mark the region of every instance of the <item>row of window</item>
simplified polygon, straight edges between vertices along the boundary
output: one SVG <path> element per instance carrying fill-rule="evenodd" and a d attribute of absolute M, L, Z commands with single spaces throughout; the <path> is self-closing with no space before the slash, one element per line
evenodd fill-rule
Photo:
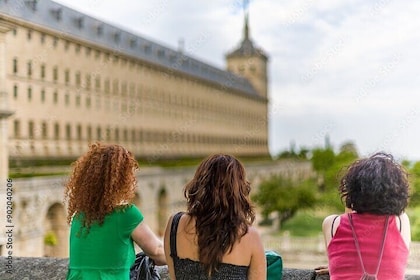
<path fill-rule="evenodd" d="M 70 124 L 62 125 L 56 121 L 51 128 L 46 121 L 40 123 L 40 127 L 36 127 L 34 121 L 29 121 L 27 128 L 28 130 L 27 139 L 41 139 L 68 140 L 91 141 L 95 140 L 104 141 L 122 141 L 126 142 L 130 141 L 134 143 L 138 142 L 161 143 L 202 143 L 225 144 L 232 144 L 263 145 L 266 140 L 256 137 L 222 137 L 206 135 L 187 133 L 172 132 L 137 129 L 117 128 L 86 125 L 78 124 L 74 126 Z M 13 124 L 14 136 L 15 139 L 22 139 L 21 134 L 21 120 L 14 120 Z M 52 133 L 48 130 L 52 129 Z"/>
<path fill-rule="evenodd" d="M 99 111 L 102 107 L 107 111 L 111 110 L 123 113 L 130 112 L 132 115 L 134 112 L 141 113 L 147 109 L 161 111 L 168 115 L 175 114 L 179 111 L 192 112 L 197 112 L 200 118 L 206 118 L 210 117 L 212 112 L 222 117 L 228 121 L 233 120 L 252 120 L 258 118 L 258 116 L 242 109 L 236 109 L 216 104 L 207 103 L 196 98 L 189 98 L 173 95 L 166 92 L 160 92 L 153 94 L 149 87 L 145 93 L 141 92 L 131 98 L 121 99 L 102 99 L 100 95 L 80 94 L 74 94 L 67 91 L 62 96 L 57 89 L 52 90 L 52 94 L 43 89 L 39 92 L 34 90 L 30 85 L 26 90 L 26 101 L 29 102 L 40 100 L 42 104 L 50 102 L 55 105 L 59 105 L 63 101 L 65 106 L 70 106 L 74 104 L 76 108 L 84 107 L 91 110 L 93 101 L 95 104 L 95 109 Z M 13 99 L 23 101 L 19 96 L 19 88 L 16 83 L 13 88 Z"/>
<path fill-rule="evenodd" d="M 90 90 L 92 86 L 92 80 L 94 80 L 94 85 L 96 90 L 101 90 L 101 76 L 93 74 L 86 74 L 83 80 L 82 75 L 80 71 L 77 71 L 74 75 L 74 86 L 81 87 L 87 90 Z M 26 72 L 28 78 L 32 78 L 34 70 L 34 63 L 30 59 L 26 64 Z M 52 77 L 51 81 L 55 82 L 55 83 L 59 82 L 59 73 L 58 66 L 54 66 L 52 70 Z M 71 79 L 70 73 L 70 69 L 64 69 L 64 85 L 70 85 Z M 46 67 L 45 63 L 40 65 L 39 79 L 44 80 L 46 79 Z M 19 73 L 18 59 L 14 57 L 12 64 L 12 73 L 16 75 Z M 104 79 L 104 89 L 105 93 L 109 93 L 111 88 L 110 79 Z M 113 82 L 113 92 L 118 94 L 120 90 L 119 80 L 115 79 Z M 123 82 L 121 85 L 121 89 L 122 93 L 126 93 L 127 89 L 127 83 Z"/>
<path fill-rule="evenodd" d="M 81 71 L 77 70 L 72 74 L 70 68 L 65 68 L 64 70 L 60 70 L 58 66 L 53 66 L 51 71 L 48 75 L 51 75 L 51 79 L 47 78 L 47 67 L 45 63 L 40 64 L 29 59 L 26 63 L 26 72 L 27 78 L 38 80 L 45 82 L 61 83 L 66 86 L 73 86 L 87 90 L 95 89 L 97 91 L 102 91 L 106 94 L 123 95 L 132 94 L 136 93 L 136 83 L 132 82 L 122 81 L 117 78 L 104 78 L 99 75 L 99 71 L 94 71 L 83 74 Z M 143 71 L 140 73 L 129 73 L 137 76 L 141 76 L 142 80 L 147 80 L 151 76 L 155 76 L 156 78 L 166 80 L 172 77 L 171 75 L 165 75 L 165 73 L 161 71 L 156 71 L 149 67 L 142 67 Z M 176 83 L 186 85 L 184 87 L 201 86 L 201 84 L 185 78 L 177 77 Z M 12 74 L 17 75 L 21 74 L 19 61 L 17 57 L 14 57 L 12 63 Z M 39 74 L 35 75 L 35 68 L 39 68 Z M 137 91 L 141 91 L 141 85 L 137 85 Z M 205 89 L 211 90 L 210 86 Z M 245 95 L 244 98 L 248 98 Z"/>

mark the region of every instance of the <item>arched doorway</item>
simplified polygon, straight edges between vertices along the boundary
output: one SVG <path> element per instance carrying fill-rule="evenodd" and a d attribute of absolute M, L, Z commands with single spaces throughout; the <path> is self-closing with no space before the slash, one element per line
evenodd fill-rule
<path fill-rule="evenodd" d="M 60 203 L 55 203 L 49 207 L 45 218 L 44 245 L 44 255 L 51 257 L 68 257 L 68 227 L 66 221 L 66 214 L 64 206 Z"/>
<path fill-rule="evenodd" d="M 158 194 L 158 209 L 157 213 L 158 225 L 157 233 L 159 236 L 163 236 L 164 234 L 165 229 L 168 216 L 168 198 L 167 194 L 166 189 L 162 187 Z"/>

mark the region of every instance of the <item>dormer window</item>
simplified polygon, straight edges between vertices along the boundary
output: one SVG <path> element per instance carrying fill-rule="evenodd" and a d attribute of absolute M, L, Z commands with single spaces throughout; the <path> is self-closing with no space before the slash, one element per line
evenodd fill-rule
<path fill-rule="evenodd" d="M 37 4 L 38 0 L 29 0 L 25 1 L 25 3 L 31 10 L 35 12 L 37 9 Z"/>
<path fill-rule="evenodd" d="M 114 35 L 114 41 L 115 43 L 119 43 L 121 38 L 121 36 L 120 32 L 115 32 Z"/>
<path fill-rule="evenodd" d="M 56 9 L 52 9 L 51 12 L 52 16 L 58 21 L 61 21 L 62 17 L 62 9 L 60 8 Z"/>
<path fill-rule="evenodd" d="M 157 56 L 160 58 L 164 57 L 165 53 L 164 50 L 160 49 L 158 49 L 157 52 Z"/>
<path fill-rule="evenodd" d="M 147 45 L 144 45 L 144 52 L 146 53 L 150 53 L 151 49 L 151 46 L 149 44 L 145 44 Z"/>
<path fill-rule="evenodd" d="M 130 46 L 131 48 L 135 48 L 137 44 L 137 42 L 136 38 L 131 38 L 130 41 Z"/>
<path fill-rule="evenodd" d="M 102 36 L 103 34 L 103 25 L 98 25 L 96 31 L 98 36 Z"/>
<path fill-rule="evenodd" d="M 173 53 L 171 53 L 169 57 L 171 63 L 175 63 L 176 59 L 176 55 Z"/>
<path fill-rule="evenodd" d="M 84 19 L 83 17 L 79 17 L 75 19 L 75 23 L 77 28 L 82 29 L 84 26 Z"/>

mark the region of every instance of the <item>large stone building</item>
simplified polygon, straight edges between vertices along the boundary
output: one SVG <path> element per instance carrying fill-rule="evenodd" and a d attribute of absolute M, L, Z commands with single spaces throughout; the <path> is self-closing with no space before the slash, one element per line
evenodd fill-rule
<path fill-rule="evenodd" d="M 267 56 L 259 49 L 255 47 L 249 36 L 247 17 L 245 21 L 243 40 L 237 49 L 226 55 L 227 70 L 219 69 L 191 57 L 179 50 L 171 49 L 49 0 L 0 1 L 0 99 L 6 116 L 14 113 L 8 120 L 8 144 L 10 159 L 45 158 L 75 158 L 87 149 L 87 143 L 97 140 L 120 143 L 140 157 L 155 160 L 164 157 L 180 157 L 201 156 L 216 152 L 226 152 L 241 156 L 253 156 L 268 155 L 267 90 Z"/>

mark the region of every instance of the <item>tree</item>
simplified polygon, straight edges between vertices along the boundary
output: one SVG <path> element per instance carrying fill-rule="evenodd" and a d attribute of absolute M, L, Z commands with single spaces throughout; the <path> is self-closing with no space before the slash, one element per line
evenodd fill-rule
<path fill-rule="evenodd" d="M 276 212 L 279 220 L 279 227 L 281 227 L 286 220 L 291 218 L 299 209 L 310 208 L 316 203 L 315 187 L 314 189 L 315 183 L 313 180 L 308 180 L 301 182 L 294 182 L 278 175 L 275 175 L 264 181 L 260 185 L 257 191 L 252 198 L 261 208 L 263 217 L 267 220 L 271 213 Z"/>
<path fill-rule="evenodd" d="M 262 182 L 252 199 L 261 207 L 263 216 L 267 221 L 271 213 L 277 213 L 280 227 L 286 220 L 291 218 L 298 210 L 306 208 L 311 208 L 315 206 L 328 207 L 333 207 L 340 211 L 344 209 L 338 190 L 340 178 L 345 168 L 358 158 L 356 147 L 352 142 L 346 142 L 340 148 L 337 154 L 335 153 L 327 138 L 325 148 L 316 148 L 311 151 L 302 148 L 299 153 L 293 152 L 284 152 L 280 158 L 298 157 L 302 159 L 309 158 L 312 164 L 313 170 L 317 173 L 317 178 L 304 181 L 292 181 L 286 178 L 279 176 L 274 176 L 269 179 Z M 419 166 L 419 176 L 420 174 L 420 164 Z M 419 182 L 419 191 L 420 189 L 420 180 Z"/>
<path fill-rule="evenodd" d="M 410 206 L 418 206 L 420 202 L 420 161 L 414 163 L 410 169 L 408 169 L 408 171 L 410 175 L 410 185 L 411 189 Z"/>
<path fill-rule="evenodd" d="M 338 193 L 338 189 L 342 173 L 352 162 L 358 158 L 358 155 L 355 146 L 351 142 L 347 142 L 340 147 L 338 154 L 335 154 L 333 150 L 329 147 L 325 149 L 318 148 L 313 150 L 313 155 L 311 159 L 313 168 L 318 174 L 318 188 L 321 193 L 318 202 L 323 206 L 331 206 L 339 210 L 344 208 Z"/>
<path fill-rule="evenodd" d="M 326 179 L 327 171 L 334 165 L 335 155 L 334 151 L 330 148 L 323 149 L 319 148 L 317 148 L 313 150 L 311 160 L 313 169 L 317 172 L 319 180 L 318 184 L 320 191 L 325 191 L 326 187 Z"/>

